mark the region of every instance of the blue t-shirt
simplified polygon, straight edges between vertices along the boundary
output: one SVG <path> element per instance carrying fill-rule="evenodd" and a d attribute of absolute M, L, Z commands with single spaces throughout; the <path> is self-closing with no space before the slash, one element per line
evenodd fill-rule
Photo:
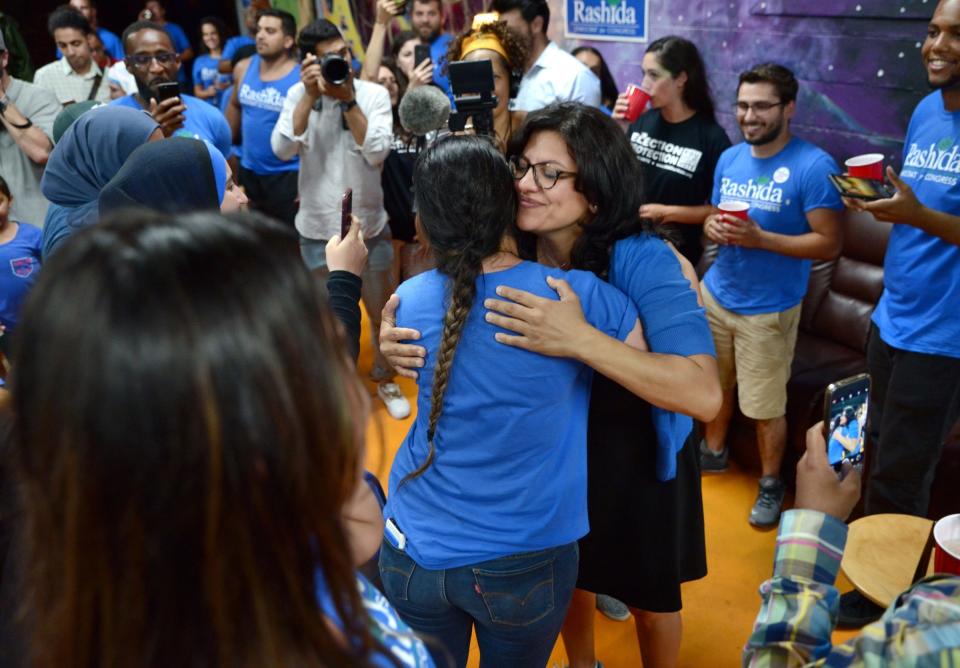
<path fill-rule="evenodd" d="M 558 295 L 545 283 L 548 275 L 566 279 L 579 295 L 588 322 L 609 335 L 624 340 L 636 324 L 637 313 L 627 297 L 590 273 L 555 269 L 523 261 L 516 267 L 478 277 L 476 296 L 454 356 L 435 438 L 436 458 L 423 475 L 398 487 L 401 480 L 425 461 L 434 367 L 448 301 L 448 278 L 433 269 L 401 284 L 397 326 L 417 328 L 428 353 L 419 375 L 418 415 L 396 456 L 391 471 L 385 517 L 391 517 L 407 537 L 406 551 L 415 562 L 429 569 L 453 568 L 519 553 L 559 546 L 576 540 L 588 532 L 586 496 L 586 430 L 592 372 L 588 367 L 572 359 L 547 357 L 498 343 L 493 336 L 499 329 L 484 320 L 484 298 L 494 298 L 497 285 L 508 285 L 556 300 Z"/>
<path fill-rule="evenodd" d="M 98 27 L 96 31 L 104 47 L 104 51 L 115 60 L 123 60 L 125 56 L 122 41 L 117 35 L 102 27 Z M 56 59 L 62 58 L 62 53 L 58 47 L 56 50 Z"/>
<path fill-rule="evenodd" d="M 187 50 L 191 48 L 190 42 L 183 28 L 177 24 L 170 22 L 166 22 L 164 28 L 170 37 L 176 52 L 181 55 Z M 186 67 L 181 66 L 178 72 L 178 79 L 182 84 L 187 82 L 189 73 Z"/>
<path fill-rule="evenodd" d="M 751 146 L 744 142 L 727 149 L 721 156 L 715 170 L 712 204 L 717 205 L 725 201 L 744 201 L 750 204 L 749 216 L 764 230 L 785 235 L 801 235 L 811 231 L 805 214 L 817 208 L 842 209 L 842 201 L 827 176 L 840 171 L 832 158 L 821 149 L 794 136 L 778 154 L 767 158 L 756 158 L 751 155 Z M 704 283 L 719 304 L 730 311 L 742 314 L 779 313 L 799 304 L 806 293 L 811 261 L 764 250 L 734 246 L 720 246 L 717 258 L 705 276 Z"/>
<path fill-rule="evenodd" d="M 192 71 L 193 81 L 195 85 L 199 85 L 205 89 L 218 83 L 230 82 L 231 76 L 227 74 L 220 74 L 217 69 L 219 60 L 208 53 L 196 57 L 194 61 Z M 219 108 L 224 91 L 218 90 L 215 96 L 206 101 Z"/>
<path fill-rule="evenodd" d="M 860 434 L 859 420 L 853 419 L 848 424 L 839 426 L 833 430 L 828 446 L 828 459 L 831 464 L 838 464 L 846 457 L 853 457 L 859 452 L 860 448 L 848 452 L 836 437 L 839 435 L 846 439 L 857 438 Z"/>
<path fill-rule="evenodd" d="M 225 60 L 232 61 L 233 57 L 240 48 L 247 45 L 255 45 L 255 40 L 248 36 L 244 35 L 240 35 L 229 38 L 224 46 L 221 58 Z"/>
<path fill-rule="evenodd" d="M 637 309 L 650 350 L 657 353 L 687 356 L 702 354 L 715 356 L 715 347 L 703 307 L 698 304 L 697 295 L 691 288 L 674 253 L 663 240 L 646 234 L 624 238 L 615 244 L 611 257 L 608 279 L 611 284 L 629 297 Z M 655 430 L 657 434 L 656 475 L 659 480 L 670 480 L 676 476 L 676 459 L 693 427 L 693 421 L 690 416 L 665 410 L 654 406 L 652 412 Z"/>
<path fill-rule="evenodd" d="M 300 81 L 300 65 L 296 64 L 286 76 L 279 80 L 264 82 L 260 76 L 261 57 L 255 54 L 251 59 L 243 79 L 239 84 L 238 99 L 242 112 L 242 133 L 243 151 L 241 161 L 243 167 L 257 174 L 276 174 L 299 170 L 299 156 L 287 161 L 278 159 L 271 146 L 271 134 L 281 112 L 289 88 Z"/>
<path fill-rule="evenodd" d="M 884 264 L 884 290 L 873 316 L 882 339 L 893 347 L 914 352 L 960 358 L 960 247 L 911 225 L 895 224 L 891 231 Z M 900 176 L 912 189 L 921 203 L 932 209 L 960 217 L 960 113 L 945 110 L 941 91 L 936 91 L 922 100 L 911 117 L 904 146 L 904 161 Z"/>
<path fill-rule="evenodd" d="M 453 99 L 453 94 L 448 77 L 442 72 L 450 42 L 452 41 L 452 35 L 446 33 L 442 33 L 430 44 L 430 53 L 431 61 L 434 65 L 433 74 L 433 82 L 445 92 L 452 101 Z"/>
<path fill-rule="evenodd" d="M 186 108 L 184 115 L 185 120 L 182 127 L 174 133 L 174 136 L 182 136 L 206 140 L 212 144 L 225 156 L 229 155 L 232 141 L 230 128 L 222 114 L 214 107 L 201 99 L 181 93 L 180 98 Z M 110 104 L 126 106 L 135 109 L 143 109 L 132 94 L 113 100 Z"/>
<path fill-rule="evenodd" d="M 27 294 L 37 279 L 41 264 L 41 229 L 28 224 L 18 223 L 18 229 L 13 239 L 6 243 L 0 245 L 0 321 L 7 329 L 8 334 L 15 329 L 18 320 L 20 308 Z"/>
<path fill-rule="evenodd" d="M 389 653 L 390 657 L 377 653 L 370 657 L 371 665 L 377 668 L 394 668 L 398 665 L 404 668 L 434 668 L 435 664 L 424 644 L 400 617 L 382 593 L 360 574 L 356 573 L 357 583 L 361 600 L 368 618 L 368 627 L 373 637 Z M 316 595 L 322 612 L 342 633 L 343 624 L 322 574 L 318 572 L 316 576 Z"/>

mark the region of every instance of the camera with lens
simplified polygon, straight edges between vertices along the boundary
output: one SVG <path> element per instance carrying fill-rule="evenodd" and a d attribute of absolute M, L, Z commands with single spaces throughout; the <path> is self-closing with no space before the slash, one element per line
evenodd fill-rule
<path fill-rule="evenodd" d="M 325 81 L 332 85 L 337 86 L 341 85 L 349 79 L 351 68 L 350 62 L 342 56 L 334 53 L 330 53 L 323 56 L 320 62 L 321 73 Z"/>

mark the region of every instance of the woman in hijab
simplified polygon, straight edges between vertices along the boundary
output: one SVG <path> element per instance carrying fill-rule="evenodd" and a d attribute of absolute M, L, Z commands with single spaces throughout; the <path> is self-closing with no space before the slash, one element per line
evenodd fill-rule
<path fill-rule="evenodd" d="M 101 190 L 118 172 L 135 149 L 143 144 L 164 138 L 157 124 L 147 113 L 123 107 L 106 106 L 88 111 L 75 121 L 63 135 L 50 155 L 41 183 L 42 193 L 51 203 L 44 222 L 42 246 L 42 255 L 44 259 L 60 244 L 78 229 L 97 220 L 97 201 Z"/>
<path fill-rule="evenodd" d="M 103 189 L 99 199 L 101 217 L 119 209 L 132 208 L 145 208 L 167 213 L 220 209 L 225 213 L 239 210 L 247 204 L 247 198 L 234 182 L 232 172 L 224 156 L 209 143 L 193 138 L 173 137 L 159 142 L 145 144 L 134 151 L 120 170 Z"/>

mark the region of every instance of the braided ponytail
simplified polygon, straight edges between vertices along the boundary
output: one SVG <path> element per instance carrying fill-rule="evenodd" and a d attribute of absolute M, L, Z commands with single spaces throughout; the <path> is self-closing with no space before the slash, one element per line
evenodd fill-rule
<path fill-rule="evenodd" d="M 499 251 L 503 237 L 514 225 L 517 201 L 513 181 L 504 157 L 488 138 L 472 136 L 450 136 L 435 143 L 419 156 L 414 176 L 417 208 L 420 228 L 436 260 L 438 271 L 449 278 L 449 303 L 445 312 L 441 340 L 435 363 L 427 434 L 428 454 L 423 463 L 402 479 L 400 486 L 428 471 L 436 457 L 435 437 L 456 351 L 477 293 L 476 282 L 481 273 L 483 260 Z"/>

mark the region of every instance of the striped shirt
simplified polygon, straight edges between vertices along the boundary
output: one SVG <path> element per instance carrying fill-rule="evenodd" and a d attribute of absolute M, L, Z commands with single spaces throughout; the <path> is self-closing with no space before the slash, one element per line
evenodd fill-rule
<path fill-rule="evenodd" d="M 778 534 L 773 577 L 760 586 L 762 606 L 743 654 L 743 666 L 960 666 L 960 576 L 931 576 L 919 581 L 897 599 L 878 621 L 865 627 L 860 634 L 842 645 L 832 647 L 831 638 L 839 606 L 839 593 L 834 585 L 848 534 L 846 524 L 833 517 L 813 510 L 790 510 L 782 516 Z"/>
<path fill-rule="evenodd" d="M 53 92 L 62 105 L 89 100 L 96 76 L 103 76 L 102 70 L 95 62 L 91 61 L 91 65 L 86 74 L 80 75 L 73 70 L 66 58 L 61 58 L 42 67 L 35 72 L 34 83 Z M 110 103 L 109 81 L 101 80 L 99 88 L 94 99 L 103 103 Z"/>

